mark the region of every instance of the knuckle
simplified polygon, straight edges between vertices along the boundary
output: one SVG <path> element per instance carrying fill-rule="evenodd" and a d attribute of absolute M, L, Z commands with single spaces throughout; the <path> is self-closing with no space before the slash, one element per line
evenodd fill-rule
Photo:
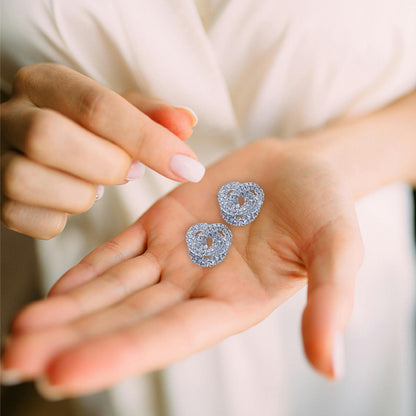
<path fill-rule="evenodd" d="M 13 199 L 24 193 L 29 187 L 28 179 L 24 165 L 24 161 L 23 157 L 16 156 L 10 158 L 6 163 L 4 167 L 2 181 L 3 189 L 3 193 L 5 196 Z"/>
<path fill-rule="evenodd" d="M 13 90 L 17 92 L 21 92 L 21 91 L 25 90 L 31 79 L 33 72 L 33 65 L 28 65 L 30 66 L 21 67 L 16 73 L 13 82 Z"/>
<path fill-rule="evenodd" d="M 23 149 L 24 153 L 33 158 L 38 159 L 45 152 L 53 153 L 54 137 L 54 132 L 59 131 L 59 121 L 57 116 L 51 111 L 45 110 L 34 113 L 28 125 L 24 138 Z"/>
<path fill-rule="evenodd" d="M 84 92 L 81 95 L 79 103 L 79 116 L 81 124 L 93 129 L 100 126 L 105 119 L 109 115 L 106 95 L 101 92 L 94 89 L 89 89 Z"/>
<path fill-rule="evenodd" d="M 138 131 L 140 132 L 135 148 L 134 157 L 136 159 L 146 159 L 146 156 L 151 148 L 154 144 L 152 138 L 155 135 L 151 133 L 148 123 L 141 121 Z"/>
<path fill-rule="evenodd" d="M 34 64 L 22 67 L 17 71 L 14 77 L 13 84 L 13 88 L 14 92 L 18 92 L 28 91 L 32 89 L 37 87 L 39 79 L 45 78 L 50 70 L 56 71 L 61 65 L 53 63 L 36 63 Z"/>

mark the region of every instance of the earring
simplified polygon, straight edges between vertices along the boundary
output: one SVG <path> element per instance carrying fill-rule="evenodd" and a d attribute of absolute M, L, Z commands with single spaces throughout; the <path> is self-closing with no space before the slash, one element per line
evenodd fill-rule
<path fill-rule="evenodd" d="M 190 227 L 186 234 L 186 240 L 191 260 L 196 264 L 202 267 L 211 267 L 221 262 L 225 258 L 232 241 L 232 235 L 230 230 L 224 224 L 216 223 L 214 224 L 200 223 Z"/>
<path fill-rule="evenodd" d="M 234 182 L 230 182 L 221 188 L 218 194 L 218 201 L 220 206 L 221 214 L 224 220 L 229 224 L 237 226 L 242 226 L 250 223 L 257 217 L 264 200 L 264 193 L 261 187 L 255 183 L 251 182 L 244 183 Z"/>

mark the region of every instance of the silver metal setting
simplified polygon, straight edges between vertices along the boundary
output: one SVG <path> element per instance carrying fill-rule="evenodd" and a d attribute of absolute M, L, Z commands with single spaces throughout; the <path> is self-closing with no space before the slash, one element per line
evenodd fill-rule
<path fill-rule="evenodd" d="M 190 257 L 194 263 L 202 267 L 212 267 L 219 263 L 225 258 L 232 241 L 232 235 L 230 230 L 224 224 L 216 223 L 214 224 L 200 223 L 194 225 L 189 228 L 186 234 L 186 241 L 188 248 Z"/>
<path fill-rule="evenodd" d="M 261 187 L 255 183 L 251 182 L 244 183 L 234 182 L 230 182 L 223 186 L 218 193 L 218 201 L 220 206 L 221 214 L 224 220 L 229 224 L 237 226 L 242 226 L 250 223 L 257 217 L 264 200 L 264 193 Z M 241 205 L 240 203 L 240 198 L 244 199 Z"/>

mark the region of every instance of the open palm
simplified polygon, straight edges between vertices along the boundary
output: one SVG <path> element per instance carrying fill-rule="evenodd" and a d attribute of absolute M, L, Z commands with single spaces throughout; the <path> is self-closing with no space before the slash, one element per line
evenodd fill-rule
<path fill-rule="evenodd" d="M 329 376 L 335 375 L 331 356 L 335 334 L 343 330 L 350 313 L 354 278 L 361 262 L 362 247 L 352 198 L 335 167 L 315 154 L 302 153 L 296 146 L 269 139 L 256 142 L 234 153 L 210 168 L 201 183 L 182 185 L 156 203 L 134 224 L 105 244 L 95 250 L 62 277 L 52 289 L 49 297 L 26 307 L 15 320 L 12 335 L 3 358 L 3 367 L 15 369 L 26 379 L 46 376 L 49 382 L 65 395 L 77 395 L 105 388 L 126 377 L 164 367 L 212 345 L 228 336 L 249 328 L 264 318 L 308 282 L 309 297 L 303 323 L 303 331 L 306 353 L 315 367 Z M 233 242 L 224 261 L 211 268 L 203 268 L 194 264 L 189 257 L 185 239 L 186 232 L 191 225 L 202 222 L 213 223 L 223 222 L 216 197 L 221 186 L 230 181 L 256 182 L 264 189 L 265 200 L 259 215 L 251 224 L 241 227 L 229 226 L 233 235 Z"/>

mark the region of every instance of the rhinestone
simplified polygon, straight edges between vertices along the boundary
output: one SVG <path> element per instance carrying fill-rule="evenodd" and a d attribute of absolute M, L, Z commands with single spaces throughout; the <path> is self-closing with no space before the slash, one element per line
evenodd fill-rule
<path fill-rule="evenodd" d="M 224 224 L 216 223 L 214 224 L 201 223 L 193 225 L 189 228 L 186 234 L 186 240 L 191 260 L 196 264 L 203 267 L 211 267 L 222 261 L 225 257 L 231 244 L 232 238 L 231 231 Z M 209 247 L 206 240 L 211 239 L 212 243 Z"/>
<path fill-rule="evenodd" d="M 234 182 L 230 182 L 221 188 L 218 194 L 218 200 L 220 207 L 222 217 L 229 224 L 237 226 L 242 226 L 250 223 L 257 217 L 264 200 L 264 193 L 261 187 L 255 183 L 251 182 L 244 183 Z M 241 206 L 238 199 L 242 197 L 244 198 L 244 202 Z"/>

